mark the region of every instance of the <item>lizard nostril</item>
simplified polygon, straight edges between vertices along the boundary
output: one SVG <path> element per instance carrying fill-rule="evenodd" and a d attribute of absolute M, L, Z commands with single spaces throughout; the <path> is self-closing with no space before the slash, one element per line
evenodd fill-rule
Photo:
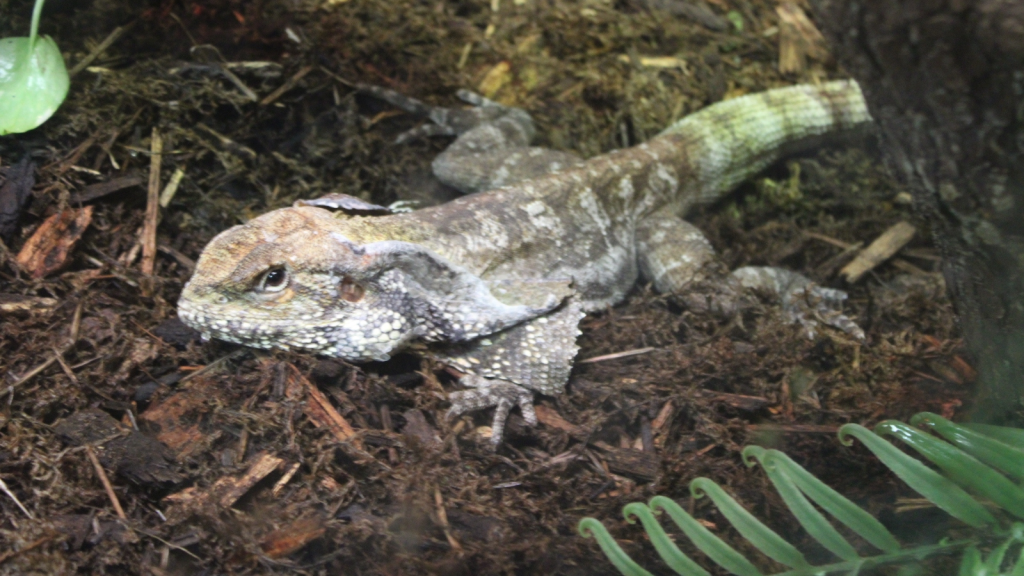
<path fill-rule="evenodd" d="M 365 291 L 363 287 L 355 282 L 352 278 L 345 276 L 340 283 L 340 294 L 343 299 L 349 302 L 358 302 L 363 298 Z"/>

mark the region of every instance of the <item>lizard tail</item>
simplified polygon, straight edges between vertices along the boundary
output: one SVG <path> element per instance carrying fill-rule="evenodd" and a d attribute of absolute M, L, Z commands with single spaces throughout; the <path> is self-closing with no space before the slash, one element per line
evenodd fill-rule
<path fill-rule="evenodd" d="M 677 197 L 689 205 L 710 203 L 783 156 L 812 148 L 836 137 L 862 130 L 873 121 L 858 84 L 850 79 L 816 85 L 798 85 L 744 96 L 717 103 L 682 119 L 665 129 L 658 137 L 677 141 L 686 152 L 691 175 Z"/>

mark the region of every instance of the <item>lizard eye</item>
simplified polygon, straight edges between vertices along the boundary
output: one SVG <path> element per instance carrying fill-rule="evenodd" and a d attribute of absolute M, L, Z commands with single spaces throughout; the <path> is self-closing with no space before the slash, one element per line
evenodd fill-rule
<path fill-rule="evenodd" d="M 341 298 L 349 302 L 358 302 L 364 297 L 365 290 L 362 286 L 355 282 L 352 278 L 345 276 L 340 283 L 339 288 Z"/>
<path fill-rule="evenodd" d="M 285 288 L 288 283 L 288 274 L 286 269 L 282 267 L 274 267 L 267 270 L 260 278 L 257 285 L 257 291 L 262 292 L 278 292 Z"/>

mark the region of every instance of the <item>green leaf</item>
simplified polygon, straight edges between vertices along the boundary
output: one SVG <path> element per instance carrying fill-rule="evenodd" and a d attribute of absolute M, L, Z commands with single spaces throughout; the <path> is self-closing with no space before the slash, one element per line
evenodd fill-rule
<path fill-rule="evenodd" d="M 890 553 L 900 550 L 900 544 L 892 534 L 877 520 L 869 513 L 821 481 L 780 451 L 765 451 L 764 456 L 759 458 L 764 466 L 773 466 L 784 468 L 787 476 L 804 494 L 831 515 L 877 548 Z M 743 455 L 745 459 L 760 453 L 752 446 L 744 449 Z M 748 466 L 753 464 L 747 461 Z"/>
<path fill-rule="evenodd" d="M 578 531 L 584 537 L 594 537 L 604 553 L 617 569 L 625 576 L 654 576 L 640 566 L 625 553 L 603 525 L 601 522 L 591 517 L 585 517 L 579 522 Z"/>
<path fill-rule="evenodd" d="M 853 547 L 810 502 L 787 472 L 786 466 L 775 459 L 780 452 L 774 450 L 752 449 L 748 448 L 743 451 L 743 456 L 752 456 L 761 462 L 763 468 L 787 506 L 805 531 L 835 555 L 845 560 L 854 560 L 859 556 Z"/>
<path fill-rule="evenodd" d="M 909 446 L 942 469 L 946 476 L 962 486 L 993 501 L 1001 507 L 1019 518 L 1024 518 L 1024 492 L 1005 476 L 954 446 L 901 422 L 889 420 L 876 424 L 875 431 L 878 435 L 889 434 L 899 438 Z"/>
<path fill-rule="evenodd" d="M 969 525 L 976 527 L 994 524 L 996 519 L 967 493 L 953 482 L 911 457 L 869 430 L 857 424 L 847 424 L 841 427 L 838 433 L 840 441 L 848 445 L 852 443 L 847 437 L 852 436 L 858 439 L 900 478 L 916 491 L 940 508 Z"/>
<path fill-rule="evenodd" d="M 674 522 L 699 549 L 715 562 L 733 574 L 744 576 L 757 576 L 761 574 L 754 565 L 747 560 L 744 556 L 712 533 L 672 500 L 662 496 L 656 496 L 649 501 L 650 510 L 663 510 L 671 517 Z"/>
<path fill-rule="evenodd" d="M 1024 576 L 1024 549 L 1019 549 L 1019 555 L 1016 562 L 1007 576 Z"/>
<path fill-rule="evenodd" d="M 634 523 L 633 515 L 640 519 L 657 552 L 670 568 L 679 574 L 698 576 L 710 576 L 710 574 L 686 555 L 675 545 L 655 518 L 651 508 L 639 502 L 626 505 L 623 509 L 623 513 L 628 523 Z"/>
<path fill-rule="evenodd" d="M 51 38 L 44 36 L 33 39 L 26 37 L 0 38 L 0 135 L 25 132 L 42 124 L 54 113 L 66 97 L 70 82 L 63 58 L 56 44 Z"/>
<path fill-rule="evenodd" d="M 738 11 L 734 10 L 730 10 L 726 15 L 726 17 L 733 25 L 737 32 L 743 33 L 744 28 L 744 20 L 742 15 Z"/>
<path fill-rule="evenodd" d="M 696 498 L 700 498 L 704 493 L 713 501 L 720 511 L 739 533 L 760 551 L 780 563 L 795 568 L 806 568 L 810 567 L 802 553 L 746 510 L 714 482 L 706 478 L 697 478 L 690 483 L 691 494 Z"/>
<path fill-rule="evenodd" d="M 995 439 L 1011 446 L 1024 446 L 1024 429 L 992 425 L 971 423 L 960 423 L 958 426 Z M 925 412 L 915 416 L 927 417 L 932 416 L 930 413 Z"/>
<path fill-rule="evenodd" d="M 979 570 L 983 567 L 983 563 L 981 553 L 976 546 L 970 546 L 965 552 L 959 569 L 958 576 L 977 576 Z"/>
<path fill-rule="evenodd" d="M 975 425 L 961 426 L 928 411 L 914 415 L 910 422 L 914 426 L 931 429 L 953 444 L 985 463 L 1001 470 L 1017 480 L 1024 480 L 1024 451 L 1019 448 L 1024 442 L 1018 441 L 1016 432 L 1024 433 L 1020 430 L 991 426 Z"/>

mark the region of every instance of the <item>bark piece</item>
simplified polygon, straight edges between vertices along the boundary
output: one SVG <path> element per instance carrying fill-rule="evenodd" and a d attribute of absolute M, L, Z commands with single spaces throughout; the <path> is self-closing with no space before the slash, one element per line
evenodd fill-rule
<path fill-rule="evenodd" d="M 7 243 L 17 229 L 17 222 L 35 183 L 35 165 L 27 154 L 16 164 L 8 168 L 5 182 L 0 188 L 0 238 Z"/>
<path fill-rule="evenodd" d="M 891 227 L 877 238 L 840 271 L 849 283 L 855 283 L 870 271 L 893 256 L 911 240 L 916 233 L 916 227 L 902 220 Z"/>
<path fill-rule="evenodd" d="M 55 431 L 67 445 L 76 446 L 97 444 L 95 449 L 98 459 L 103 466 L 112 470 L 120 477 L 136 484 L 148 486 L 164 486 L 176 483 L 183 479 L 169 449 L 155 439 L 145 434 L 122 427 L 120 423 L 104 411 L 94 408 L 87 408 L 73 414 L 56 425 Z"/>
<path fill-rule="evenodd" d="M 653 482 L 657 477 L 660 469 L 661 459 L 657 454 L 629 448 L 612 448 L 601 455 L 607 464 L 610 471 L 644 482 Z"/>
<path fill-rule="evenodd" d="M 174 451 L 179 461 L 186 459 L 192 454 L 200 450 L 219 436 L 217 432 L 209 433 L 201 427 L 211 409 L 224 395 L 221 384 L 217 379 L 200 376 L 191 381 L 188 387 L 154 404 L 139 416 L 139 425 L 152 428 L 156 438 Z"/>
<path fill-rule="evenodd" d="M 403 414 L 406 424 L 402 430 L 403 435 L 416 441 L 429 448 L 434 449 L 438 448 L 442 445 L 442 441 L 436 430 L 428 423 L 424 414 L 419 410 L 413 409 L 407 411 Z"/>
<path fill-rule="evenodd" d="M 60 269 L 65 265 L 73 247 L 91 222 L 93 211 L 91 205 L 80 209 L 66 209 L 46 219 L 29 239 L 16 257 L 16 261 L 21 268 L 27 271 L 35 278 L 41 278 Z"/>

